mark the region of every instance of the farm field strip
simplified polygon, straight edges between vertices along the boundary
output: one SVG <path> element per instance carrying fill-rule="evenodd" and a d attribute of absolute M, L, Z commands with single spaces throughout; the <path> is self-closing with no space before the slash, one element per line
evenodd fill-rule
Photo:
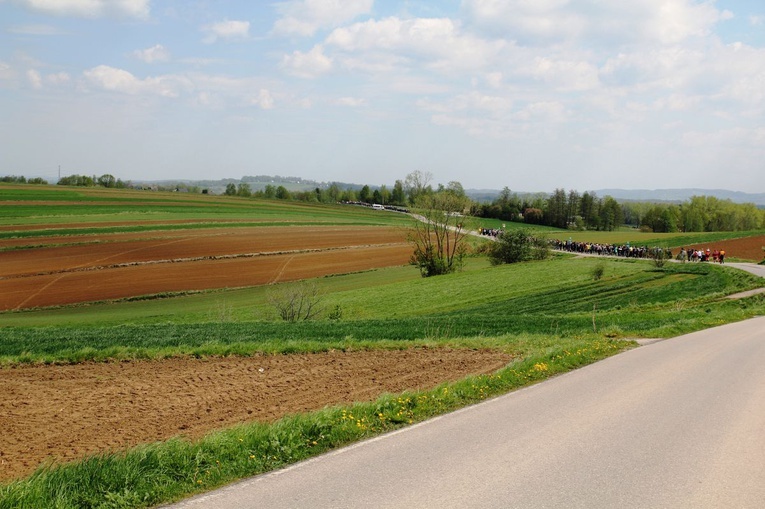
<path fill-rule="evenodd" d="M 405 350 L 340 352 L 199 359 L 176 358 L 167 360 L 58 366 L 31 366 L 0 370 L 0 481 L 28 475 L 44 461 L 67 461 L 110 450 L 120 450 L 181 435 L 196 439 L 213 430 L 248 421 L 271 422 L 288 414 L 318 410 L 326 406 L 373 400 L 383 394 L 415 389 L 428 389 L 446 381 L 453 381 L 472 375 L 491 373 L 510 363 L 513 357 L 500 351 L 438 348 L 416 348 Z"/>
<path fill-rule="evenodd" d="M 100 267 L 107 263 L 113 266 L 127 264 L 181 260 L 211 259 L 231 255 L 246 255 L 253 256 L 258 254 L 316 250 L 349 247 L 357 247 L 405 243 L 405 235 L 400 231 L 388 228 L 352 227 L 292 227 L 270 228 L 249 228 L 221 229 L 187 232 L 173 232 L 150 239 L 137 235 L 125 236 L 121 234 L 98 237 L 99 243 L 94 245 L 62 246 L 0 252 L 0 278 L 30 274 L 54 273 L 86 268 Z"/>
<path fill-rule="evenodd" d="M 0 280 L 0 310 L 53 306 L 86 302 L 117 299 L 168 292 L 177 292 L 262 285 L 339 273 L 351 272 L 408 263 L 411 249 L 406 243 L 351 249 L 275 255 L 263 257 L 240 258 L 159 264 L 133 265 L 125 267 Z"/>

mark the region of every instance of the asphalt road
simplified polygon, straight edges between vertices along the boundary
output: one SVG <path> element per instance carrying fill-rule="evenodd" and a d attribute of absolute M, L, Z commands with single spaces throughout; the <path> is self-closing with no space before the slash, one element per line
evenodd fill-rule
<path fill-rule="evenodd" d="M 765 508 L 765 316 L 647 345 L 528 388 L 374 439 L 180 503 L 174 509 L 209 508 L 557 508 Z"/>
<path fill-rule="evenodd" d="M 765 277 L 765 265 L 761 265 L 753 263 L 726 263 L 725 265 L 737 268 L 741 270 L 744 270 L 753 274 L 761 277 Z"/>

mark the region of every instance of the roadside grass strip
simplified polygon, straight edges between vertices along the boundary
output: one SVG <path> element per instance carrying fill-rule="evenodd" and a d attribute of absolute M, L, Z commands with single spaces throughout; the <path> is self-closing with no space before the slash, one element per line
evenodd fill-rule
<path fill-rule="evenodd" d="M 246 424 L 210 434 L 198 441 L 178 439 L 142 446 L 123 452 L 96 455 L 82 461 L 56 466 L 43 466 L 30 477 L 0 487 L 0 509 L 24 509 L 41 508 L 72 509 L 141 508 L 169 502 L 218 487 L 242 478 L 268 472 L 355 442 L 375 436 L 494 397 L 602 359 L 634 346 L 631 342 L 609 340 L 591 336 L 558 341 L 553 348 L 544 340 L 536 347 L 534 353 L 490 375 L 473 376 L 454 383 L 445 383 L 431 390 L 383 396 L 374 401 L 334 407 L 315 412 L 288 416 L 270 424 L 258 423 Z"/>

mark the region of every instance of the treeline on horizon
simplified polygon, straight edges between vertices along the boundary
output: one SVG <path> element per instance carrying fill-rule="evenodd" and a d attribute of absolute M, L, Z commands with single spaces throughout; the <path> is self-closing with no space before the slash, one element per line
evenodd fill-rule
<path fill-rule="evenodd" d="M 628 202 L 620 203 L 610 196 L 600 198 L 593 192 L 580 193 L 575 190 L 556 189 L 552 194 L 527 196 L 513 193 L 506 187 L 492 203 L 478 205 L 473 215 L 483 217 L 545 225 L 559 228 L 579 230 L 600 230 L 611 231 L 623 225 L 659 233 L 729 231 L 747 231 L 765 228 L 765 211 L 751 203 L 737 204 L 728 199 L 722 200 L 712 196 L 694 196 L 682 203 Z"/>
<path fill-rule="evenodd" d="M 465 213 L 475 217 L 555 227 L 563 229 L 611 231 L 623 226 L 660 233 L 685 232 L 742 231 L 765 229 L 765 211 L 752 203 L 735 203 L 728 199 L 719 199 L 713 196 L 694 196 L 682 203 L 659 203 L 647 201 L 628 201 L 620 203 L 611 196 L 598 197 L 595 192 L 557 189 L 552 193 L 514 193 L 506 186 L 493 201 L 480 203 L 470 199 Z M 263 189 L 253 190 L 247 182 L 227 183 L 224 195 L 242 197 L 287 200 L 320 203 L 359 203 L 411 207 L 421 195 L 444 192 L 454 193 L 465 199 L 465 191 L 459 182 L 453 181 L 434 189 L 428 182 L 430 174 L 414 171 L 403 180 L 396 180 L 391 189 L 384 185 L 373 189 L 368 184 L 357 188 L 348 187 L 343 189 L 336 183 L 306 191 L 292 191 L 281 185 L 267 184 Z M 99 177 L 76 174 L 60 178 L 57 184 L 70 186 L 147 189 L 105 174 Z M 152 187 L 151 190 L 174 191 L 208 194 L 207 189 L 187 184 L 178 184 L 173 186 Z M 22 176 L 0 176 L 0 182 L 28 184 L 49 184 L 42 178 L 27 179 Z"/>

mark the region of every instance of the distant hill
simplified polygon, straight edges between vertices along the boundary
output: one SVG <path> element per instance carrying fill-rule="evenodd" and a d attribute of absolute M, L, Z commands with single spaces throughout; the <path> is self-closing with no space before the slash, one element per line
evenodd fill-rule
<path fill-rule="evenodd" d="M 704 189 L 688 188 L 690 189 L 669 189 L 647 190 L 604 189 L 595 191 L 598 196 L 611 196 L 617 200 L 646 201 L 683 202 L 694 196 L 711 196 L 723 200 L 729 200 L 735 203 L 753 203 L 759 206 L 765 206 L 765 193 L 749 193 L 717 189 L 708 190 Z"/>

